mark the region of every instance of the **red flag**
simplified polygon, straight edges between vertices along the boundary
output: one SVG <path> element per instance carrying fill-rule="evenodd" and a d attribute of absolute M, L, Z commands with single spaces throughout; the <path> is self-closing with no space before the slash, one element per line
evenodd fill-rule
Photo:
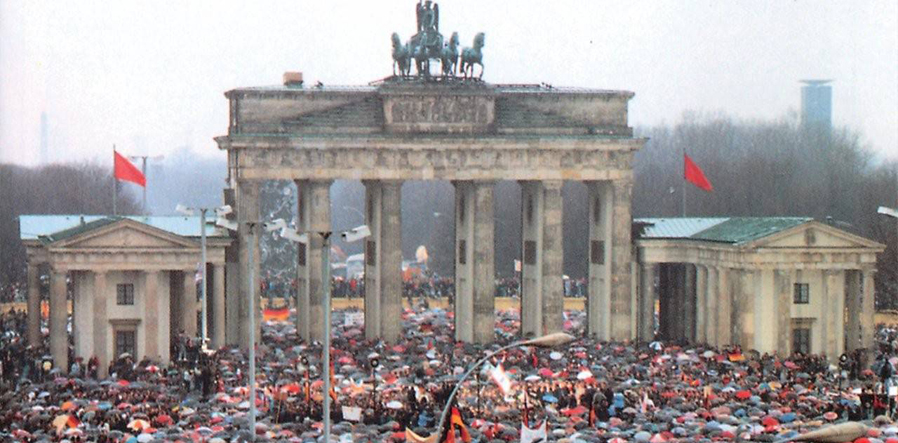
<path fill-rule="evenodd" d="M 458 426 L 461 440 L 465 443 L 470 443 L 472 439 L 465 424 L 464 424 L 459 411 L 456 407 L 453 407 L 451 412 L 450 421 L 450 427 L 445 442 L 450 443 L 455 443 L 455 427 Z"/>
<path fill-rule="evenodd" d="M 695 164 L 689 156 L 684 151 L 684 176 L 685 180 L 706 191 L 711 192 L 713 188 L 709 180 L 708 180 L 699 166 Z"/>
<path fill-rule="evenodd" d="M 125 157 L 120 154 L 116 151 L 114 151 L 114 175 L 117 180 L 124 181 L 128 181 L 146 188 L 146 179 L 143 173 L 132 163 Z"/>

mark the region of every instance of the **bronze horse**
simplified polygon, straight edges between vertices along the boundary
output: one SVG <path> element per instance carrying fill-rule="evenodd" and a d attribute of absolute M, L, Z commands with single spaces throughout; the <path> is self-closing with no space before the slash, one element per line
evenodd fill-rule
<path fill-rule="evenodd" d="M 393 64 L 393 76 L 397 75 L 397 68 L 398 66 L 400 76 L 407 77 L 410 72 L 410 52 L 407 45 L 402 44 L 398 33 L 392 33 L 392 42 L 393 48 L 392 55 L 394 63 Z"/>
<path fill-rule="evenodd" d="M 459 38 L 457 32 L 454 31 L 449 41 L 442 50 L 441 55 L 441 65 L 443 76 L 450 76 L 454 77 L 456 74 L 456 70 L 459 57 L 458 44 L 459 46 Z"/>
<path fill-rule="evenodd" d="M 461 62 L 461 70 L 465 78 L 473 77 L 473 67 L 476 63 L 481 66 L 481 72 L 478 78 L 482 79 L 483 74 L 482 51 L 481 51 L 484 46 L 484 40 L 485 36 L 483 32 L 476 34 L 472 48 L 466 48 L 462 51 Z"/>

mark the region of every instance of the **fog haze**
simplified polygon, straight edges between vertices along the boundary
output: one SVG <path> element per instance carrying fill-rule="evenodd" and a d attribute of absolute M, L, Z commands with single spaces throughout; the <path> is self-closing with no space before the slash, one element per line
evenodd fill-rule
<path fill-rule="evenodd" d="M 0 161 L 34 166 L 40 162 L 40 113 L 48 113 L 49 161 L 95 160 L 109 164 L 112 144 L 128 154 L 166 155 L 187 146 L 200 156 L 224 159 L 211 138 L 227 131 L 227 104 L 222 92 L 236 87 L 278 84 L 285 70 L 304 71 L 307 84 L 364 84 L 391 74 L 390 34 L 396 30 L 405 41 L 415 29 L 414 0 L 382 2 L 343 1 L 337 2 L 281 1 L 255 2 L 194 1 L 122 2 L 19 0 L 0 0 Z M 630 114 L 631 127 L 680 121 L 684 111 L 719 112 L 745 119 L 775 119 L 798 111 L 800 78 L 833 78 L 833 125 L 851 127 L 883 158 L 898 157 L 898 1 L 627 1 L 485 2 L 470 0 L 440 1 L 440 29 L 445 35 L 458 30 L 463 47 L 470 45 L 475 32 L 486 31 L 485 80 L 494 83 L 541 83 L 635 91 Z"/>

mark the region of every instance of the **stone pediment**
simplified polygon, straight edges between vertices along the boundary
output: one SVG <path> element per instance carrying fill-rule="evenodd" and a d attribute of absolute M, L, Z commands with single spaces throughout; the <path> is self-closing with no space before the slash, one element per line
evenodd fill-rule
<path fill-rule="evenodd" d="M 194 249 L 200 247 L 196 242 L 174 234 L 128 219 L 121 219 L 95 227 L 87 226 L 74 228 L 72 233 L 52 242 L 48 245 L 54 249 L 62 248 L 69 249 Z"/>
<path fill-rule="evenodd" d="M 842 249 L 846 248 L 859 249 L 883 249 L 883 245 L 820 222 L 811 221 L 773 235 L 759 239 L 747 245 L 753 248 L 831 248 Z"/>

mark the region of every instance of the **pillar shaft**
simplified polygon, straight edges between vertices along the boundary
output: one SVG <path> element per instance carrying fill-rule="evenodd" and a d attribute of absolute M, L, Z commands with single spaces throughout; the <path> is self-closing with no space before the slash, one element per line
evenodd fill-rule
<path fill-rule="evenodd" d="M 329 192 L 332 181 L 328 180 L 308 180 L 297 182 L 300 208 L 299 230 L 308 233 L 308 242 L 306 246 L 305 265 L 297 272 L 304 272 L 304 279 L 298 300 L 297 311 L 303 310 L 303 314 L 298 318 L 300 335 L 307 334 L 308 340 L 321 341 L 324 336 L 324 315 L 331 315 L 324 312 L 324 298 L 325 286 L 331 283 L 323 280 L 325 243 L 322 233 L 327 233 L 331 232 L 330 205 L 330 196 Z"/>
<path fill-rule="evenodd" d="M 777 354 L 783 357 L 788 357 L 791 353 L 791 310 L 793 302 L 792 293 L 793 293 L 794 271 L 778 269 L 774 271 L 775 317 L 775 324 L 776 348 Z"/>
<path fill-rule="evenodd" d="M 655 275 L 659 267 L 657 263 L 643 263 L 641 267 L 641 280 L 639 302 L 639 313 L 637 334 L 640 341 L 647 342 L 654 340 L 654 318 L 655 290 Z"/>
<path fill-rule="evenodd" d="M 402 332 L 400 319 L 402 310 L 401 300 L 402 294 L 402 278 L 401 274 L 402 258 L 401 229 L 401 181 L 383 181 L 383 201 L 381 233 L 382 237 L 381 255 L 382 259 L 380 263 L 381 293 L 380 307 L 382 337 L 385 341 L 393 343 L 398 341 Z"/>
<path fill-rule="evenodd" d="M 187 337 L 193 338 L 197 337 L 197 288 L 194 269 L 187 269 L 182 272 L 183 276 L 183 285 L 181 301 L 181 312 L 182 318 L 181 325 L 184 330 Z M 148 294 L 148 302 L 150 296 Z M 155 295 L 151 296 L 155 299 Z"/>
<path fill-rule="evenodd" d="M 733 342 L 731 317 L 732 311 L 732 300 L 733 296 L 730 281 L 731 270 L 724 268 L 717 268 L 718 278 L 718 287 L 717 334 L 717 347 L 730 346 Z"/>
<path fill-rule="evenodd" d="M 562 181 L 522 182 L 523 232 L 523 256 L 522 333 L 539 336 L 563 330 L 563 253 L 562 222 L 563 204 L 561 194 Z"/>
<path fill-rule="evenodd" d="M 758 271 L 748 270 L 744 270 L 741 274 L 741 287 L 739 295 L 739 299 L 737 315 L 740 338 L 738 342 L 744 350 L 757 349 L 755 342 L 755 327 L 754 323 L 755 315 L 755 297 L 757 293 L 756 283 L 760 276 Z"/>
<path fill-rule="evenodd" d="M 145 324 L 144 328 L 145 340 L 145 356 L 158 361 L 161 357 L 161 350 L 159 346 L 160 320 L 159 322 L 159 271 L 149 271 L 144 273 L 145 281 L 145 302 L 144 307 L 145 313 L 144 318 Z M 194 331 L 195 333 L 196 321 L 194 315 Z M 192 274 L 188 278 L 193 281 Z M 140 358 L 135 355 L 134 358 Z"/>
<path fill-rule="evenodd" d="M 707 277 L 707 267 L 703 265 L 695 265 L 695 305 L 696 309 L 695 334 L 694 338 L 697 343 L 707 343 Z"/>
<path fill-rule="evenodd" d="M 28 344 L 36 348 L 41 345 L 41 312 L 40 289 L 40 278 L 39 265 L 36 263 L 28 262 L 27 267 L 27 281 L 28 285 L 27 302 L 27 334 Z"/>
<path fill-rule="evenodd" d="M 382 233 L 383 187 L 380 181 L 365 181 L 366 195 L 366 224 L 371 232 L 371 236 L 365 240 L 365 257 L 364 288 L 365 306 L 364 322 L 366 339 L 375 340 L 382 337 L 381 324 L 381 298 L 382 294 L 381 279 L 381 267 L 379 263 L 382 254 L 381 249 L 383 237 Z"/>
<path fill-rule="evenodd" d="M 93 286 L 93 355 L 96 356 L 99 362 L 98 369 L 98 377 L 102 378 L 107 375 L 108 365 L 110 358 L 108 354 L 109 342 L 108 334 L 109 326 L 107 310 L 109 297 L 109 291 L 106 272 L 93 272 L 94 283 Z"/>
<path fill-rule="evenodd" d="M 706 342 L 710 345 L 715 346 L 719 346 L 718 331 L 719 311 L 718 306 L 721 295 L 719 288 L 719 273 L 717 267 L 707 267 L 707 283 L 706 314 Z"/>
<path fill-rule="evenodd" d="M 50 328 L 50 350 L 54 363 L 54 368 L 58 368 L 64 373 L 68 373 L 68 344 L 67 321 L 68 314 L 66 294 L 67 290 L 66 281 L 66 272 L 54 269 L 51 272 L 51 281 L 49 311 Z"/>
<path fill-rule="evenodd" d="M 681 266 L 681 270 L 683 273 L 683 281 L 684 283 L 682 291 L 683 295 L 683 334 L 686 341 L 692 343 L 696 340 L 696 325 L 697 321 L 696 314 L 697 310 L 696 303 L 696 271 L 694 265 L 686 263 Z"/>
<path fill-rule="evenodd" d="M 239 249 L 238 245 L 234 244 L 225 248 L 225 255 L 226 259 L 224 280 L 225 300 L 225 321 L 224 325 L 225 343 L 230 346 L 236 346 L 240 345 L 240 337 L 241 329 L 240 325 L 241 315 L 240 317 L 241 296 L 243 293 L 240 283 L 240 274 Z"/>
<path fill-rule="evenodd" d="M 213 268 L 212 309 L 212 314 L 213 320 L 211 324 L 211 348 L 218 349 L 225 345 L 226 310 L 225 303 L 225 270 L 224 265 L 219 264 L 215 264 Z"/>
<path fill-rule="evenodd" d="M 587 306 L 588 334 L 600 340 L 608 340 L 610 336 L 610 298 L 611 288 L 610 267 L 612 251 L 611 243 L 612 233 L 612 217 L 614 205 L 613 188 L 609 182 L 590 181 L 586 183 L 588 193 L 589 245 L 588 269 L 589 277 Z"/>
<path fill-rule="evenodd" d="M 612 221 L 611 290 L 611 340 L 624 341 L 631 340 L 631 325 L 633 308 L 631 304 L 631 261 L 632 243 L 631 239 L 632 221 L 631 208 L 632 178 L 623 178 L 613 181 L 613 193 L 614 203 Z"/>
<path fill-rule="evenodd" d="M 874 294 L 875 288 L 874 275 L 875 271 L 869 269 L 863 271 L 862 293 L 860 315 L 861 319 L 860 324 L 860 335 L 861 347 L 867 350 L 868 354 L 872 355 L 875 351 L 874 346 L 875 322 L 875 311 Z"/>
<path fill-rule="evenodd" d="M 249 349 L 249 315 L 255 315 L 256 334 L 255 335 L 257 344 L 261 339 L 261 334 L 260 283 L 260 271 L 261 257 L 259 245 L 258 228 L 251 235 L 249 222 L 258 223 L 260 214 L 259 183 L 251 181 L 239 180 L 236 185 L 236 198 L 237 206 L 240 291 L 238 295 L 240 335 L 240 344 L 243 349 Z M 249 313 L 249 297 L 254 297 L 255 313 Z M 254 254 L 252 270 L 248 269 L 250 252 Z M 249 285 L 249 272 L 253 272 L 254 276 L 252 288 Z"/>
<path fill-rule="evenodd" d="M 494 296 L 495 284 L 493 198 L 493 182 L 455 182 L 456 194 L 456 260 L 455 330 L 456 340 L 485 344 L 493 341 L 494 329 Z"/>

